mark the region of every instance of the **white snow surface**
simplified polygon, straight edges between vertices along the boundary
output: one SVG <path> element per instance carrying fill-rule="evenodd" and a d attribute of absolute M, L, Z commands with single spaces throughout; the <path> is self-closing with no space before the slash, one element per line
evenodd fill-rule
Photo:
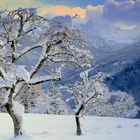
<path fill-rule="evenodd" d="M 11 119 L 8 114 L 2 113 L 0 115 L 0 140 L 139 140 L 140 136 L 140 119 L 123 119 L 119 118 L 101 117 L 84 117 L 84 119 L 81 119 L 82 123 L 83 136 L 76 136 L 75 131 L 75 123 L 74 116 L 66 116 L 50 115 L 30 114 L 24 114 L 24 129 L 26 129 L 25 133 L 23 134 L 25 135 L 20 138 L 13 138 L 13 124 Z"/>

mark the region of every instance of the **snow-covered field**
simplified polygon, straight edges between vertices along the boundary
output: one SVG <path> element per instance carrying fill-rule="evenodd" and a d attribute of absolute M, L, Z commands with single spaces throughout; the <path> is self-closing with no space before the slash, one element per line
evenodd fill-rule
<path fill-rule="evenodd" d="M 83 135 L 81 136 L 76 136 L 75 131 L 75 123 L 74 116 L 64 116 L 50 115 L 30 114 L 24 114 L 24 129 L 26 129 L 25 135 L 20 139 L 25 140 L 139 140 L 140 138 L 140 119 L 122 119 L 118 118 L 100 117 L 85 117 L 81 120 L 82 122 Z M 14 140 L 13 135 L 13 126 L 12 121 L 8 114 L 1 113 L 0 116 L 0 140 Z"/>

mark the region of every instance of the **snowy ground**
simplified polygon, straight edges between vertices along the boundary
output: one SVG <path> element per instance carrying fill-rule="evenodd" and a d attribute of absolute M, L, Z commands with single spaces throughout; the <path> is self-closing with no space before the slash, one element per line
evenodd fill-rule
<path fill-rule="evenodd" d="M 65 116 L 49 115 L 29 114 L 24 114 L 24 127 L 26 130 L 26 136 L 22 137 L 22 140 L 139 140 L 140 138 L 140 119 L 121 119 L 117 118 L 101 117 L 86 117 L 82 120 L 83 124 L 82 123 L 83 135 L 81 136 L 76 136 L 75 131 L 75 124 L 74 117 L 72 116 Z M 6 114 L 0 114 L 0 140 L 14 140 L 13 135 L 13 126 L 11 118 Z"/>

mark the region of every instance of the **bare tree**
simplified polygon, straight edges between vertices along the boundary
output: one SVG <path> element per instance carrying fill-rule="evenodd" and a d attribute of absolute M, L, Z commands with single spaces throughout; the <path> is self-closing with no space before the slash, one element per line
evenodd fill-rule
<path fill-rule="evenodd" d="M 73 99 L 75 101 L 76 105 L 75 114 L 76 128 L 76 132 L 78 136 L 82 134 L 80 118 L 84 116 L 83 115 L 84 111 L 88 109 L 89 106 L 97 102 L 101 102 L 102 97 L 104 92 L 104 88 L 103 84 L 104 74 L 100 73 L 93 79 L 90 79 L 88 76 L 89 71 L 90 71 L 95 68 L 92 68 L 80 73 L 80 77 L 81 77 L 83 81 L 82 82 L 78 82 L 72 85 L 68 86 L 62 87 L 62 90 L 69 92 L 70 94 L 71 95 L 69 100 Z"/>
<path fill-rule="evenodd" d="M 12 11 L 0 11 L 0 23 L 1 27 L 0 32 L 0 56 L 1 54 L 0 63 L 0 76 L 1 74 L 0 83 L 1 81 L 0 88 L 2 89 L 6 89 L 8 95 L 6 99 L 4 105 L 7 111 L 13 119 L 14 127 L 14 136 L 16 137 L 22 135 L 22 113 L 24 110 L 23 106 L 16 101 L 15 100 L 18 95 L 22 93 L 22 91 L 27 90 L 30 86 L 43 83 L 44 82 L 55 81 L 61 79 L 61 69 L 66 65 L 71 64 L 75 64 L 78 66 L 84 67 L 89 65 L 89 60 L 92 58 L 88 50 L 87 52 L 87 42 L 84 35 L 77 29 L 72 26 L 66 26 L 59 22 L 55 22 L 52 25 L 52 19 L 51 21 L 36 14 L 36 9 L 31 8 L 27 9 L 20 9 L 22 8 Z M 34 62 L 34 59 L 32 57 L 32 66 L 27 69 L 25 65 L 19 65 L 20 60 L 24 58 L 29 54 L 36 52 L 36 48 L 39 55 L 37 62 Z M 43 68 L 47 69 L 47 72 L 43 75 L 40 73 Z"/>

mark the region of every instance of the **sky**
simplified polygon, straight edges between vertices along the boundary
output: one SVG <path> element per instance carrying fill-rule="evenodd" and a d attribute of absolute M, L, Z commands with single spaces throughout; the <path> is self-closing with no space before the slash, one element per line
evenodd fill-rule
<path fill-rule="evenodd" d="M 24 7 L 31 7 L 29 6 L 37 7 L 41 7 L 45 5 L 45 6 L 50 5 L 54 6 L 57 5 L 63 5 L 71 7 L 78 7 L 85 8 L 89 5 L 102 5 L 108 0 L 0 0 L 0 6 L 5 8 L 9 8 Z M 115 0 L 118 2 L 123 2 L 128 0 Z"/>
<path fill-rule="evenodd" d="M 36 0 L 34 1 L 39 1 L 45 4 L 60 5 L 60 4 L 74 7 L 81 6 L 79 7 L 85 8 L 89 5 L 95 5 L 102 4 L 107 0 Z M 125 0 L 118 0 L 116 1 L 122 2 L 123 1 L 127 1 Z"/>
<path fill-rule="evenodd" d="M 63 5 L 71 7 L 78 7 L 85 8 L 89 5 L 102 5 L 107 1 L 109 0 L 0 0 L 0 6 L 5 8 L 5 7 L 9 8 L 12 7 L 10 8 L 15 7 L 28 7 L 32 6 L 35 7 L 51 5 L 53 6 L 58 5 Z M 115 0 L 118 2 L 132 1 L 134 0 Z"/>
<path fill-rule="evenodd" d="M 42 15 L 43 16 L 47 15 L 52 16 L 61 16 L 68 15 L 73 16 L 77 13 L 81 19 L 86 20 L 97 20 L 101 19 L 109 21 L 113 23 L 125 24 L 130 25 L 135 25 L 140 24 L 140 0 L 0 0 L 0 7 L 4 9 L 16 9 L 20 7 L 33 7 L 37 8 L 38 14 Z"/>
<path fill-rule="evenodd" d="M 4 9 L 16 9 L 20 7 L 34 7 L 38 9 L 38 13 L 43 16 L 46 15 L 58 16 L 67 15 L 73 16 L 76 14 L 78 14 L 81 18 L 86 19 L 90 17 L 90 15 L 92 19 L 93 15 L 95 17 L 102 17 L 113 22 L 124 22 L 125 24 L 126 20 L 128 23 L 140 22 L 140 0 L 0 0 L 0 7 Z"/>
<path fill-rule="evenodd" d="M 140 34 L 138 31 L 140 30 L 140 0 L 0 0 L 0 7 L 4 9 L 16 9 L 19 7 L 33 7 L 37 8 L 38 14 L 42 16 L 46 16 L 46 15 L 50 17 L 59 16 L 63 16 L 68 15 L 73 16 L 76 14 L 80 15 L 79 16 L 80 22 L 84 23 L 89 21 L 93 21 L 93 24 L 99 25 L 98 24 L 103 27 L 100 29 L 103 30 L 105 26 L 105 25 L 110 26 L 109 31 L 111 31 L 113 35 L 114 34 L 113 29 L 117 30 L 120 32 L 119 30 L 125 30 L 130 31 L 131 35 L 131 39 L 136 33 Z M 121 35 L 125 36 L 127 36 L 127 31 L 125 35 L 121 32 Z M 118 35 L 116 34 L 117 39 L 120 36 L 123 40 L 122 36 Z M 134 31 L 132 35 L 131 31 Z M 130 36 L 129 38 L 126 40 L 129 40 Z M 105 34 L 106 36 L 106 31 Z"/>

